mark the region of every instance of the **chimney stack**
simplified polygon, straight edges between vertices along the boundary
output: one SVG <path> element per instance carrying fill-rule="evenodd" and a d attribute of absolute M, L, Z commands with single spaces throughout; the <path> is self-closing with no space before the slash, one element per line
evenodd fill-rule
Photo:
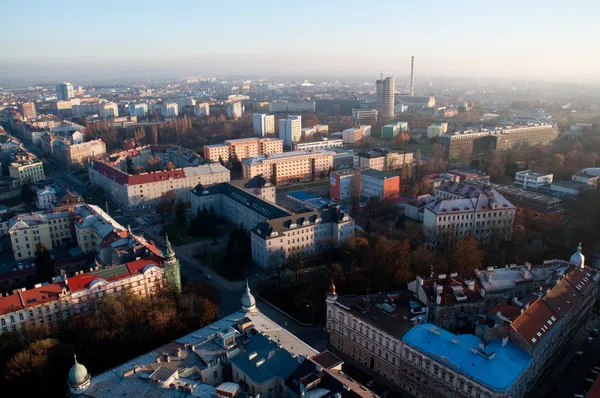
<path fill-rule="evenodd" d="M 410 92 L 410 96 L 414 96 L 414 56 L 411 56 L 411 73 Z"/>

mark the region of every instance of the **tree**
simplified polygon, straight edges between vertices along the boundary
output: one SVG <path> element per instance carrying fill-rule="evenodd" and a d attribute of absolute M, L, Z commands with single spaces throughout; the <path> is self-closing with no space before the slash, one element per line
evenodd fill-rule
<path fill-rule="evenodd" d="M 181 226 L 185 225 L 186 221 L 186 207 L 184 203 L 180 200 L 179 200 L 177 204 L 175 212 L 176 216 L 176 220 L 178 225 Z"/>
<path fill-rule="evenodd" d="M 36 244 L 36 276 L 39 283 L 50 282 L 55 275 L 53 263 L 50 253 L 47 247 L 40 241 Z"/>
<path fill-rule="evenodd" d="M 360 207 L 362 187 L 362 182 L 360 172 L 356 171 L 351 178 L 349 187 L 351 204 L 350 211 L 351 215 L 355 216 L 359 213 Z"/>
<path fill-rule="evenodd" d="M 478 243 L 473 236 L 468 236 L 464 238 L 456 240 L 453 244 L 451 251 L 449 269 L 462 275 L 471 275 L 475 269 L 482 267 L 485 253 L 484 250 L 479 247 Z"/>
<path fill-rule="evenodd" d="M 280 289 L 286 272 L 287 266 L 286 262 L 283 257 L 283 253 L 279 251 L 275 251 L 269 255 L 269 267 L 271 271 L 275 273 L 276 277 L 276 281 L 279 289 Z"/>
<path fill-rule="evenodd" d="M 133 175 L 137 173 L 136 172 L 133 162 L 133 159 L 129 156 L 127 156 L 125 160 L 125 166 L 127 174 Z"/>
<path fill-rule="evenodd" d="M 29 205 L 33 202 L 35 198 L 35 194 L 32 190 L 30 184 L 24 184 L 21 189 L 21 198 L 24 204 Z"/>
<path fill-rule="evenodd" d="M 272 173 L 269 180 L 270 180 L 270 183 L 274 186 L 278 185 L 277 184 L 277 178 L 275 173 Z"/>
<path fill-rule="evenodd" d="M 147 166 L 146 168 L 148 172 L 151 172 L 158 171 L 160 167 L 162 160 L 158 155 L 154 156 L 150 155 L 147 161 Z"/>
<path fill-rule="evenodd" d="M 171 161 L 169 161 L 166 167 L 166 169 L 170 171 L 175 169 L 176 168 L 173 162 Z"/>
<path fill-rule="evenodd" d="M 173 210 L 173 205 L 177 196 L 173 190 L 169 190 L 161 195 L 159 202 L 156 207 L 156 211 L 161 217 L 164 224 L 169 216 Z"/>

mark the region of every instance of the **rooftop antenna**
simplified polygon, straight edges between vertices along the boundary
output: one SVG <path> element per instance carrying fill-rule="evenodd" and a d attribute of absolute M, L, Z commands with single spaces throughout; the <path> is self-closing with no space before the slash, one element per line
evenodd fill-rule
<path fill-rule="evenodd" d="M 380 75 L 380 79 L 383 80 L 383 72 L 381 71 Z"/>

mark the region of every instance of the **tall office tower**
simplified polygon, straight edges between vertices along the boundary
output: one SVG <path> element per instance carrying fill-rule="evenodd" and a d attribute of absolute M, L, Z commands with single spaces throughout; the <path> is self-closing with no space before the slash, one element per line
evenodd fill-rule
<path fill-rule="evenodd" d="M 387 77 L 376 81 L 377 107 L 380 121 L 386 121 L 393 120 L 394 116 L 395 96 L 395 77 Z"/>
<path fill-rule="evenodd" d="M 301 116 L 288 116 L 288 118 L 279 120 L 279 136 L 283 141 L 284 147 L 288 148 L 292 148 L 292 144 L 299 141 L 301 138 Z"/>
<path fill-rule="evenodd" d="M 414 56 L 411 56 L 411 73 L 410 92 L 410 96 L 414 96 Z"/>
<path fill-rule="evenodd" d="M 73 85 L 69 82 L 63 82 L 56 85 L 56 92 L 57 100 L 62 101 L 66 101 L 74 97 L 74 92 Z"/>
<path fill-rule="evenodd" d="M 255 113 L 253 116 L 253 133 L 255 136 L 264 137 L 270 134 L 274 133 L 275 129 L 274 128 L 274 115 L 263 114 Z"/>

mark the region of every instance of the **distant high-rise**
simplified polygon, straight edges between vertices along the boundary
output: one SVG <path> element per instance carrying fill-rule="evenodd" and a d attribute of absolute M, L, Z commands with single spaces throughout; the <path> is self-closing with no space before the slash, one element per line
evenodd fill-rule
<path fill-rule="evenodd" d="M 279 136 L 283 141 L 284 147 L 288 148 L 292 148 L 292 143 L 300 141 L 302 132 L 301 131 L 301 116 L 288 116 L 288 118 L 279 120 Z"/>
<path fill-rule="evenodd" d="M 380 121 L 386 121 L 393 120 L 394 116 L 395 92 L 395 77 L 392 76 L 376 81 L 377 105 L 378 114 Z"/>
<path fill-rule="evenodd" d="M 265 114 L 255 113 L 253 116 L 253 132 L 255 136 L 264 137 L 270 134 L 273 134 L 275 130 L 274 127 L 274 116 Z"/>
<path fill-rule="evenodd" d="M 414 56 L 411 56 L 411 73 L 410 92 L 410 96 L 414 96 Z"/>
<path fill-rule="evenodd" d="M 74 98 L 74 92 L 73 85 L 69 82 L 63 82 L 56 85 L 56 95 L 58 100 L 62 101 L 66 101 L 72 98 Z"/>

